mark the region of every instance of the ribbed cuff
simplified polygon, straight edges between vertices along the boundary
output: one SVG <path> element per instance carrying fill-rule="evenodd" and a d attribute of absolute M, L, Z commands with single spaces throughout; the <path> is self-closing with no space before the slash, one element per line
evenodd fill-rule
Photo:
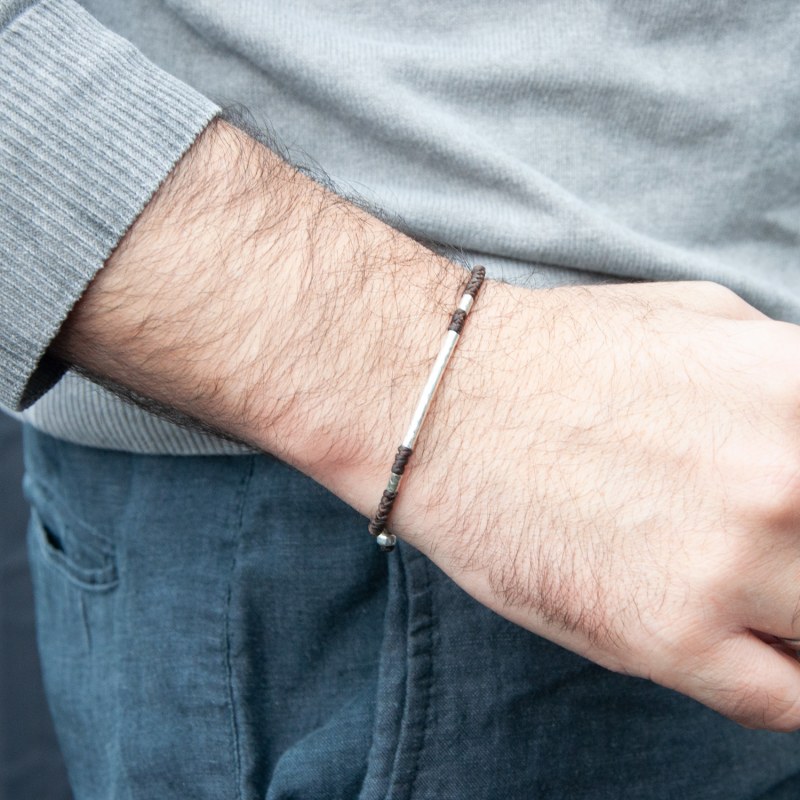
<path fill-rule="evenodd" d="M 31 404 L 61 377 L 64 367 L 45 353 L 68 313 L 168 173 L 219 110 L 211 101 L 146 60 L 131 44 L 104 28 L 73 0 L 47 0 L 32 5 L 0 32 L 0 405 L 19 410 Z"/>

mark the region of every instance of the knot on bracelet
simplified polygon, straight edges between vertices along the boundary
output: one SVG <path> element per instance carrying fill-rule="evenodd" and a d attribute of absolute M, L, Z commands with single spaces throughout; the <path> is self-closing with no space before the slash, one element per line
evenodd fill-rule
<path fill-rule="evenodd" d="M 375 538 L 386 530 L 387 521 L 398 493 L 396 488 L 412 453 L 413 449 L 402 445 L 398 449 L 391 470 L 392 475 L 397 477 L 390 480 L 390 484 L 383 492 L 378 508 L 369 525 L 369 531 Z"/>
<path fill-rule="evenodd" d="M 482 266 L 475 266 L 471 273 L 471 275 L 463 294 L 467 294 L 475 298 L 485 278 L 485 268 Z"/>
<path fill-rule="evenodd" d="M 402 475 L 405 469 L 407 463 L 412 453 L 412 448 L 401 445 L 400 444 L 391 469 L 392 474 Z"/>
<path fill-rule="evenodd" d="M 377 536 L 385 531 L 387 522 L 397 495 L 397 491 L 384 490 L 377 510 L 373 518 L 369 524 L 369 531 L 373 536 Z"/>
<path fill-rule="evenodd" d="M 448 330 L 453 331 L 459 334 L 461 333 L 467 313 L 464 309 L 456 309 L 453 314 L 451 320 Z"/>

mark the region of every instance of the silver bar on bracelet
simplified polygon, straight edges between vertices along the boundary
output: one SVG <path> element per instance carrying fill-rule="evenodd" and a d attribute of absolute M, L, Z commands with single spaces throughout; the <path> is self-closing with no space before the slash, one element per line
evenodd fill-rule
<path fill-rule="evenodd" d="M 379 509 L 370 524 L 370 530 L 382 550 L 391 551 L 396 546 L 396 536 L 385 529 L 385 524 L 397 494 L 408 458 L 411 454 L 436 392 L 459 338 L 465 320 L 473 305 L 475 297 L 484 279 L 485 271 L 483 267 L 477 266 L 472 269 L 471 278 L 452 318 L 451 323 L 421 393 L 405 436 L 398 450 L 399 454 L 383 495 Z"/>

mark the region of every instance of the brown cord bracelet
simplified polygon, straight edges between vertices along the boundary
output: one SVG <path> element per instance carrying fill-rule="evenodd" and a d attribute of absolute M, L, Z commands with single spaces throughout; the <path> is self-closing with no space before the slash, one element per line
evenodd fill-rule
<path fill-rule="evenodd" d="M 476 265 L 471 271 L 471 275 L 457 308 L 454 312 L 441 347 L 421 394 L 405 437 L 398 448 L 386 488 L 383 493 L 377 510 L 369 524 L 369 532 L 376 540 L 382 552 L 393 551 L 397 540 L 396 536 L 387 530 L 387 522 L 398 493 L 399 485 L 419 433 L 439 383 L 457 343 L 467 317 L 485 277 L 485 267 Z"/>

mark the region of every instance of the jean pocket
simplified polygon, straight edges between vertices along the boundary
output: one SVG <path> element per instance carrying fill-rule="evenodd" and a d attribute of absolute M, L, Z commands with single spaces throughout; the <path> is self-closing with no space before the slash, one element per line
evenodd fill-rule
<path fill-rule="evenodd" d="M 118 575 L 113 540 L 93 530 L 72 515 L 67 508 L 60 507 L 43 488 L 26 478 L 25 493 L 31 506 L 30 533 L 44 563 L 80 588 L 91 591 L 108 591 L 118 585 Z"/>

